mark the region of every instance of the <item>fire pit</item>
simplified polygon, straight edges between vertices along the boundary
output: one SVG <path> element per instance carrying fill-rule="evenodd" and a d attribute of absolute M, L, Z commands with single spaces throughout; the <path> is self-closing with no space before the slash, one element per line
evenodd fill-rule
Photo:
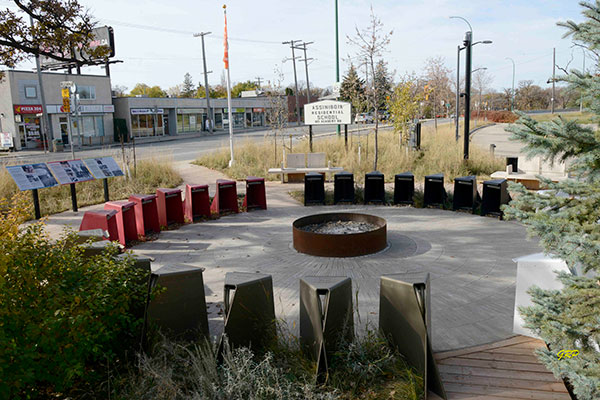
<path fill-rule="evenodd" d="M 375 253 L 385 249 L 387 245 L 386 219 L 371 215 L 352 213 L 327 213 L 307 216 L 296 220 L 293 224 L 293 246 L 299 252 L 315 256 L 332 257 L 355 257 Z"/>

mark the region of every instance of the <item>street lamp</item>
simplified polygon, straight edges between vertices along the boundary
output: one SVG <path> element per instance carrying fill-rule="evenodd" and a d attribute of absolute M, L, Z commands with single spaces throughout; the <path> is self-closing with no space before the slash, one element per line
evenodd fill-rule
<path fill-rule="evenodd" d="M 513 65 L 512 80 L 511 100 L 511 112 L 514 111 L 514 98 L 515 98 L 514 94 L 515 70 L 515 62 L 512 58 L 508 57 L 504 58 L 507 59 L 511 61 Z"/>
<path fill-rule="evenodd" d="M 465 48 L 458 45 L 457 50 L 457 70 L 456 93 L 455 116 L 455 138 L 457 142 L 459 138 L 459 115 L 460 93 L 460 51 Z M 469 22 L 465 18 L 458 16 L 450 16 L 449 19 L 460 19 L 466 22 L 472 35 L 472 28 Z"/>

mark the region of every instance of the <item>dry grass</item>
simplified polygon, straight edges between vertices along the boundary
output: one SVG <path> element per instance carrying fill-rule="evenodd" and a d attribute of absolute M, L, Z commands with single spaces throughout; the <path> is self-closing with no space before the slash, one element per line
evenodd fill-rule
<path fill-rule="evenodd" d="M 395 174 L 411 170 L 419 181 L 427 174 L 444 173 L 446 180 L 450 182 L 457 176 L 474 175 L 486 179 L 492 172 L 503 169 L 502 159 L 492 157 L 489 152 L 472 145 L 470 152 L 470 159 L 468 163 L 463 162 L 462 142 L 456 142 L 454 138 L 454 126 L 450 124 L 439 125 L 437 134 L 432 126 L 423 127 L 421 151 L 412 151 L 398 145 L 398 136 L 391 131 L 379 133 L 379 153 L 378 170 L 385 174 L 386 181 L 392 181 Z M 194 163 L 223 172 L 235 179 L 242 179 L 249 175 L 260 176 L 272 180 L 280 179 L 278 175 L 267 174 L 268 168 L 279 167 L 282 160 L 282 147 L 280 142 L 275 160 L 273 141 L 270 137 L 263 143 L 246 142 L 236 150 L 236 162 L 232 168 L 228 168 L 229 154 L 228 149 L 223 149 L 197 159 Z M 367 136 L 353 136 L 349 141 L 348 151 L 345 150 L 343 137 L 331 137 L 315 140 L 313 146 L 314 152 L 325 152 L 332 166 L 341 166 L 346 170 L 354 173 L 356 182 L 363 182 L 364 174 L 373 170 L 374 144 L 374 133 Z M 293 147 L 293 153 L 308 152 L 308 142 L 304 140 Z M 359 146 L 361 154 L 359 162 Z"/>
<path fill-rule="evenodd" d="M 556 111 L 555 114 L 548 113 L 542 114 L 533 114 L 529 116 L 536 121 L 550 121 L 560 116 L 564 119 L 570 121 L 575 120 L 579 123 L 585 124 L 589 124 L 594 122 L 593 120 L 594 114 L 589 112 L 566 112 Z"/>
<path fill-rule="evenodd" d="M 136 175 L 130 179 L 123 177 L 112 178 L 108 180 L 111 200 L 127 199 L 132 193 L 154 193 L 157 187 L 175 187 L 182 183 L 182 179 L 173 167 L 171 161 L 157 158 L 138 161 Z M 68 185 L 39 190 L 40 205 L 42 215 L 49 215 L 71 209 L 70 187 Z M 79 207 L 87 206 L 104 202 L 103 185 L 101 180 L 77 183 L 77 198 Z M 0 168 L 0 198 L 9 198 L 19 190 L 10 175 L 5 168 Z M 33 205 L 31 205 L 31 216 L 33 216 Z"/>

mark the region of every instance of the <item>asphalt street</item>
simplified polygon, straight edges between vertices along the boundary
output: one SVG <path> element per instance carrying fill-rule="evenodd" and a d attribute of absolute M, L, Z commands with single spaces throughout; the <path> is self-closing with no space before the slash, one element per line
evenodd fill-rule
<path fill-rule="evenodd" d="M 172 157 L 173 161 L 180 162 L 190 162 L 202 155 L 209 153 L 221 148 L 230 146 L 228 133 L 222 131 L 211 135 L 185 137 L 179 136 L 174 137 L 166 136 L 157 141 L 144 143 L 136 142 L 135 148 L 136 158 L 141 159 L 155 157 Z M 57 153 L 45 153 L 40 150 L 16 152 L 0 155 L 0 163 L 7 165 L 64 160 L 71 158 L 70 147 L 65 145 L 65 151 Z M 91 148 L 75 149 L 75 158 L 89 158 L 105 156 L 119 157 L 122 149 L 117 144 L 101 148 L 97 147 Z M 272 136 L 273 132 L 270 128 L 258 130 L 234 132 L 234 149 L 248 140 L 258 142 L 262 141 L 267 136 Z M 283 135 L 287 140 L 291 134 L 293 141 L 304 140 L 308 135 L 308 126 L 293 126 L 284 129 Z M 317 139 L 333 135 L 337 132 L 335 126 L 313 126 L 313 140 Z M 372 132 L 374 124 L 352 124 L 347 128 L 352 135 L 364 135 Z M 438 123 L 451 122 L 451 119 L 438 119 Z M 422 123 L 426 125 L 433 124 L 434 120 L 427 120 Z M 382 126 L 381 129 L 391 129 L 391 126 Z M 128 143 L 124 145 L 129 149 L 132 146 Z"/>

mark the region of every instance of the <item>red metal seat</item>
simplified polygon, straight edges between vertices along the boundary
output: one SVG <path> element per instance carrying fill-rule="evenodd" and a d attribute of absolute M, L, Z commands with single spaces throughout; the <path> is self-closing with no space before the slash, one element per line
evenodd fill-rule
<path fill-rule="evenodd" d="M 106 232 L 108 232 L 108 237 L 104 238 L 112 241 L 117 241 L 119 240 L 116 216 L 118 211 L 112 210 L 99 210 L 97 211 L 86 211 L 83 216 L 80 226 L 79 231 L 97 229 L 101 229 Z"/>
<path fill-rule="evenodd" d="M 135 202 L 134 208 L 136 219 L 137 235 L 144 238 L 150 232 L 160 233 L 160 228 L 158 216 L 157 201 L 157 196 L 153 194 L 148 195 L 134 194 L 129 197 L 129 201 Z"/>
<path fill-rule="evenodd" d="M 243 206 L 248 210 L 258 208 L 266 210 L 267 208 L 266 196 L 265 183 L 264 178 L 249 176 L 246 180 L 246 194 L 244 199 Z"/>
<path fill-rule="evenodd" d="M 113 210 L 117 211 L 116 218 L 119 242 L 124 246 L 126 246 L 128 242 L 133 241 L 138 239 L 134 206 L 136 202 L 124 200 L 114 201 L 106 202 L 104 206 L 105 210 Z"/>

